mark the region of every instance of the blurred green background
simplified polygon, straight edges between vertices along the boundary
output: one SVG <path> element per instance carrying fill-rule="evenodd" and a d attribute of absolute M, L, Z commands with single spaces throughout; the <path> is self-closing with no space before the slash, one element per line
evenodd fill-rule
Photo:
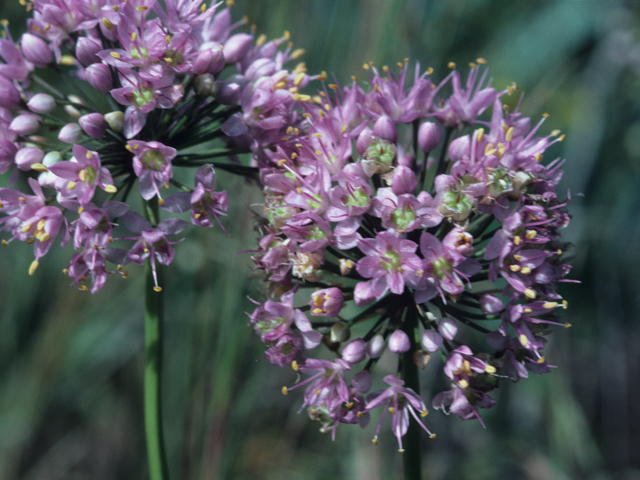
<path fill-rule="evenodd" d="M 640 479 L 640 296 L 636 294 L 640 287 L 640 192 L 640 22 L 637 2 L 609 1 L 237 0 L 235 18 L 245 15 L 272 39 L 288 29 L 296 46 L 305 48 L 309 72 L 332 71 L 341 82 L 361 73 L 364 61 L 391 65 L 407 56 L 435 69 L 435 79 L 445 77 L 449 60 L 464 65 L 480 56 L 487 58 L 494 86 L 501 89 L 515 80 L 525 95 L 522 112 L 537 119 L 544 112 L 551 114 L 543 130 L 562 129 L 568 139 L 553 147 L 555 155 L 568 159 L 560 191 L 571 190 L 573 222 L 563 235 L 576 246 L 573 277 L 583 283 L 563 285 L 562 294 L 571 302 L 565 318 L 574 327 L 554 332 L 546 358 L 559 367 L 550 374 L 503 386 L 496 392 L 497 406 L 483 415 L 488 428 L 434 411 L 427 418 L 438 439 L 424 439 L 424 479 Z M 279 389 L 294 382 L 293 372 L 260 361 L 264 347 L 248 325 L 249 295 L 257 299 L 249 255 L 234 252 L 255 248 L 251 204 L 260 202 L 257 190 L 235 177 L 220 174 L 220 186 L 233 192 L 229 218 L 223 220 L 233 239 L 218 230 L 189 229 L 166 276 L 165 428 L 173 479 L 328 479 L 371 480 L 400 478 L 401 457 L 392 436 L 384 434 L 378 447 L 372 446 L 373 424 L 364 433 L 355 427 L 340 426 L 335 443 L 297 410 L 302 402 L 300 391 L 283 398 Z M 142 412 L 143 330 L 141 297 L 144 279 L 142 269 L 132 265 L 128 280 L 113 278 L 94 296 L 73 289 L 61 272 L 72 251 L 53 248 L 32 278 L 27 275 L 33 248 L 16 242 L 0 251 L 0 479 L 48 480 L 63 479 L 147 479 Z M 22 32 L 26 14 L 17 1 L 0 5 L 15 38 Z M 442 374 L 425 373 L 424 397 L 430 398 L 429 382 Z"/>

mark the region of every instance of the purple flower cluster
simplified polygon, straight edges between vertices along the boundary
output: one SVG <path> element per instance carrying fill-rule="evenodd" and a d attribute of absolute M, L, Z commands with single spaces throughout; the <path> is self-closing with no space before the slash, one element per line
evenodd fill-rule
<path fill-rule="evenodd" d="M 88 0 L 35 0 L 26 4 L 32 15 L 28 22 L 28 32 L 15 42 L 6 28 L 0 47 L 0 133 L 0 173 L 10 172 L 8 186 L 0 189 L 0 229 L 10 234 L 3 244 L 16 240 L 34 244 L 35 258 L 29 273 L 33 273 L 59 234 L 63 248 L 73 238 L 74 253 L 66 273 L 79 288 L 93 292 L 101 288 L 110 273 L 126 274 L 121 265 L 150 260 L 155 274 L 156 262 L 167 266 L 174 258 L 173 242 L 168 239 L 183 230 L 188 222 L 174 218 L 160 219 L 158 206 L 173 215 L 188 212 L 195 226 L 212 227 L 227 210 L 227 193 L 216 189 L 216 168 L 255 177 L 258 169 L 241 165 L 236 155 L 267 148 L 286 133 L 286 127 L 297 121 L 298 89 L 310 81 L 303 62 L 288 71 L 284 66 L 304 53 L 293 49 L 287 33 L 272 41 L 239 31 L 246 21 L 232 22 L 230 9 L 207 5 L 200 0 L 104 0 L 96 3 Z M 143 204 L 144 217 L 132 210 L 129 196 L 137 181 Z M 191 186 L 180 183 L 173 175 L 178 167 L 197 170 Z M 40 75 L 40 69 L 52 70 L 69 91 L 65 93 L 60 85 L 49 85 Z M 217 163 L 215 158 L 233 157 L 231 163 Z M 121 248 L 113 245 L 113 241 L 123 241 Z"/>
<path fill-rule="evenodd" d="M 456 68 L 440 83 L 431 82 L 430 71 L 409 76 L 407 61 L 399 63 L 399 74 L 366 63 L 367 81 L 343 87 L 323 84 L 318 94 L 300 99 L 302 115 L 273 146 L 257 157 L 265 201 L 263 235 L 252 259 L 264 275 L 268 300 L 251 315 L 252 324 L 268 346 L 266 357 L 279 366 L 289 365 L 310 377 L 292 388 L 305 385 L 304 403 L 312 418 L 334 432 L 339 423 L 367 425 L 371 410 L 383 408 L 374 443 L 387 411 L 400 446 L 411 416 L 433 437 L 421 419 L 428 412 L 415 384 L 405 386 L 409 377 L 388 375 L 383 379 L 390 387 L 365 396 L 371 385 L 370 373 L 384 353 L 398 356 L 398 373 L 414 366 L 425 369 L 433 353 L 440 353 L 451 388 L 432 397 L 433 407 L 466 419 L 480 418 L 479 410 L 494 405 L 490 393 L 504 376 L 514 380 L 550 370 L 542 351 L 551 325 L 561 325 L 555 311 L 566 304 L 556 290 L 570 269 L 558 233 L 570 220 L 554 190 L 562 175 L 560 160 L 545 161 L 546 150 L 565 137 L 555 131 L 545 136 L 537 135 L 547 115 L 534 125 L 516 108 L 511 111 L 500 99 L 513 95 L 515 84 L 501 91 L 492 87 L 481 59 L 471 67 L 465 84 Z M 322 342 L 332 351 L 331 359 L 316 359 L 311 351 Z M 349 387 L 348 375 L 366 361 L 355 374 Z"/>

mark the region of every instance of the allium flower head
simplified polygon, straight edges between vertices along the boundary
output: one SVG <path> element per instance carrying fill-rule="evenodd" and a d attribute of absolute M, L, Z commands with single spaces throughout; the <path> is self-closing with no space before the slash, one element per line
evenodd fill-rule
<path fill-rule="evenodd" d="M 561 326 L 555 311 L 564 304 L 556 288 L 570 270 L 558 235 L 569 219 L 555 190 L 561 176 L 560 161 L 545 162 L 545 149 L 565 137 L 556 134 L 538 137 L 544 119 L 534 126 L 518 110 L 504 110 L 501 99 L 515 88 L 495 89 L 481 61 L 465 77 L 456 69 L 437 85 L 418 69 L 410 78 L 405 61 L 397 74 L 386 67 L 380 71 L 367 63 L 368 86 L 324 84 L 317 89 L 322 106 L 299 94 L 301 116 L 281 109 L 275 95 L 255 89 L 244 104 L 253 106 L 253 115 L 239 117 L 228 125 L 241 131 L 252 122 L 288 121 L 286 132 L 269 152 L 254 152 L 264 189 L 266 211 L 259 248 L 252 260 L 263 273 L 274 302 L 295 290 L 301 308 L 310 309 L 311 320 L 299 330 L 288 320 L 285 329 L 308 335 L 313 330 L 322 336 L 331 353 L 321 359 L 319 350 L 298 350 L 292 368 L 310 376 L 296 385 L 307 385 L 303 406 L 334 435 L 337 423 L 355 424 L 355 419 L 382 409 L 375 442 L 386 414 L 391 412 L 391 427 L 401 449 L 411 416 L 432 436 L 420 417 L 428 411 L 409 370 L 436 368 L 431 354 L 440 353 L 446 359 L 442 373 L 452 384 L 452 389 L 434 395 L 433 406 L 464 419 L 481 419 L 480 410 L 495 404 L 489 393 L 507 378 L 525 378 L 529 372 L 546 373 L 550 369 L 542 352 L 551 326 Z M 372 372 L 380 356 L 398 356 L 399 376 L 389 375 L 383 379 L 390 386 L 363 398 L 349 394 L 348 377 Z M 479 341 L 469 341 L 475 332 Z"/>

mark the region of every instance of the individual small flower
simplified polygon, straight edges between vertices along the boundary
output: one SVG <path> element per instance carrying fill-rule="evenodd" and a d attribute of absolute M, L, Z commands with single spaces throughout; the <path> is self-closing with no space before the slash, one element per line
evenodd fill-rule
<path fill-rule="evenodd" d="M 367 354 L 367 345 L 362 339 L 358 338 L 353 340 L 346 345 L 343 349 L 341 353 L 342 359 L 352 364 L 359 363 L 365 359 Z"/>
<path fill-rule="evenodd" d="M 431 330 L 425 330 L 421 338 L 421 344 L 426 351 L 432 353 L 438 351 L 442 346 L 443 342 L 443 338 L 438 332 Z"/>
<path fill-rule="evenodd" d="M 68 123 L 59 131 L 58 139 L 65 143 L 72 144 L 78 143 L 82 138 L 82 129 L 78 123 Z"/>
<path fill-rule="evenodd" d="M 145 200 L 149 200 L 155 196 L 161 197 L 158 184 L 167 186 L 172 176 L 172 169 L 171 160 L 176 157 L 177 153 L 176 149 L 166 146 L 159 142 L 155 141 L 150 142 L 136 141 L 130 141 L 127 145 L 129 150 L 134 154 L 133 161 L 133 167 L 135 174 L 139 177 L 140 193 Z"/>
<path fill-rule="evenodd" d="M 370 411 L 379 406 L 384 405 L 382 416 L 375 433 L 374 439 L 374 443 L 377 443 L 378 435 L 385 417 L 388 409 L 392 416 L 391 421 L 391 428 L 398 441 L 400 453 L 404 451 L 402 443 L 402 437 L 407 433 L 409 425 L 409 414 L 411 414 L 424 430 L 433 438 L 434 436 L 423 423 L 416 413 L 416 409 L 422 417 L 426 416 L 428 412 L 424 403 L 420 397 L 411 389 L 403 387 L 405 382 L 392 375 L 388 375 L 383 379 L 390 387 L 384 390 L 380 390 L 371 394 L 367 398 L 366 411 Z"/>
<path fill-rule="evenodd" d="M 117 188 L 113 184 L 113 180 L 108 169 L 101 165 L 100 157 L 97 152 L 91 151 L 80 145 L 73 146 L 73 161 L 61 161 L 50 166 L 49 169 L 55 175 L 67 181 L 64 186 L 60 191 L 60 195 L 64 198 L 77 198 L 81 206 L 85 206 L 93 199 L 96 187 L 99 187 L 108 193 L 113 193 L 117 192 Z"/>

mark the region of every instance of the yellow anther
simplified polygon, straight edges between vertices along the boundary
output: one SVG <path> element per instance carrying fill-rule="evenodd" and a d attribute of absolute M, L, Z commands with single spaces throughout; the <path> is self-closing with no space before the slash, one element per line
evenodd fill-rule
<path fill-rule="evenodd" d="M 296 152 L 292 152 L 290 156 L 290 157 L 293 161 L 297 156 L 297 153 Z"/>
<path fill-rule="evenodd" d="M 526 233 L 526 238 L 530 240 L 536 237 L 537 235 L 537 231 L 533 230 L 528 230 Z"/>
<path fill-rule="evenodd" d="M 295 50 L 291 53 L 291 59 L 295 59 L 294 60 L 299 58 L 305 54 L 305 49 L 300 48 Z"/>
<path fill-rule="evenodd" d="M 484 154 L 487 155 L 492 155 L 496 151 L 494 148 L 493 143 L 488 143 L 485 148 Z"/>
<path fill-rule="evenodd" d="M 126 145 L 125 148 L 130 152 L 134 151 L 133 150 L 132 146 L 130 145 Z"/>
<path fill-rule="evenodd" d="M 457 65 L 453 62 L 449 62 L 447 66 L 449 67 L 447 68 L 454 69 L 456 66 Z"/>
<path fill-rule="evenodd" d="M 296 77 L 293 83 L 297 87 L 299 87 L 305 77 L 305 73 L 299 73 Z"/>
<path fill-rule="evenodd" d="M 514 265 L 510 265 L 509 269 L 513 272 L 517 272 L 521 270 L 521 267 L 519 265 L 515 264 Z"/>
<path fill-rule="evenodd" d="M 556 136 L 560 134 L 561 132 L 560 130 L 556 129 L 551 132 L 551 136 Z"/>
<path fill-rule="evenodd" d="M 292 368 L 294 371 L 298 371 L 299 369 L 299 367 L 297 361 L 293 360 L 291 364 Z"/>
<path fill-rule="evenodd" d="M 73 57 L 69 55 L 62 55 L 60 58 L 59 64 L 67 66 L 71 66 L 74 65 L 74 57 Z"/>
<path fill-rule="evenodd" d="M 569 301 L 563 300 L 562 305 L 563 303 L 563 309 L 567 309 L 569 305 L 568 302 Z"/>
<path fill-rule="evenodd" d="M 541 356 L 536 362 L 539 364 L 541 364 L 545 362 L 545 356 Z"/>
<path fill-rule="evenodd" d="M 227 6 L 231 7 L 235 6 L 235 1 L 233 0 L 227 0 L 226 3 Z"/>
<path fill-rule="evenodd" d="M 109 236 L 111 237 L 108 237 L 108 243 L 113 243 L 114 239 L 113 241 L 113 237 Z"/>
<path fill-rule="evenodd" d="M 115 28 L 112 22 L 108 19 L 103 17 L 102 20 L 103 25 L 104 25 L 107 30 L 111 31 Z"/>
<path fill-rule="evenodd" d="M 22 233 L 26 233 L 28 231 L 32 228 L 32 224 L 31 223 L 27 223 L 29 224 L 26 224 L 21 227 L 21 231 Z"/>
<path fill-rule="evenodd" d="M 329 104 L 325 104 L 324 107 L 324 108 L 326 111 L 330 111 L 331 109 L 330 105 Z"/>
<path fill-rule="evenodd" d="M 320 150 L 316 150 L 315 153 L 316 155 L 321 156 L 322 156 L 322 152 Z"/>
<path fill-rule="evenodd" d="M 34 260 L 31 264 L 28 270 L 28 272 L 30 276 L 33 275 L 37 268 L 39 264 L 40 263 L 36 260 Z"/>
<path fill-rule="evenodd" d="M 286 87 L 287 84 L 286 81 L 283 80 L 276 83 L 273 87 L 273 89 L 274 91 Z"/>
<path fill-rule="evenodd" d="M 521 272 L 523 274 L 527 275 L 531 273 L 531 271 L 532 271 L 530 267 L 524 266 L 526 267 L 522 267 Z"/>
<path fill-rule="evenodd" d="M 566 136 L 565 134 L 562 134 L 558 139 L 559 142 L 561 142 L 565 140 Z"/>
<path fill-rule="evenodd" d="M 2 243 L 2 245 L 7 246 L 10 244 L 5 240 L 3 238 Z"/>
<path fill-rule="evenodd" d="M 481 142 L 483 138 L 484 134 L 484 130 L 483 128 L 479 128 L 476 132 L 476 140 L 477 142 Z"/>
<path fill-rule="evenodd" d="M 37 229 L 39 230 L 43 230 L 45 225 L 45 219 L 43 218 L 39 220 L 37 224 Z"/>
<path fill-rule="evenodd" d="M 289 126 L 286 131 L 286 132 L 289 136 L 293 131 L 293 127 Z"/>
<path fill-rule="evenodd" d="M 518 338 L 519 341 L 523 347 L 527 347 L 529 343 L 528 339 L 525 334 L 520 334 Z"/>
<path fill-rule="evenodd" d="M 62 272 L 65 276 L 68 275 L 69 272 L 68 269 L 64 268 L 62 271 Z"/>
<path fill-rule="evenodd" d="M 558 302 L 546 302 L 543 304 L 543 308 L 547 309 L 551 309 L 555 308 L 559 305 Z"/>
<path fill-rule="evenodd" d="M 308 95 L 304 94 L 299 94 L 295 93 L 292 98 L 293 98 L 294 101 L 308 102 L 312 98 Z"/>
<path fill-rule="evenodd" d="M 156 292 L 160 292 L 162 291 L 162 287 L 156 286 L 152 288 L 154 289 L 153 290 Z"/>
<path fill-rule="evenodd" d="M 319 388 L 315 390 L 315 394 L 318 395 L 320 394 L 321 390 L 320 388 Z"/>
<path fill-rule="evenodd" d="M 370 68 L 368 64 L 366 62 L 364 65 L 363 63 L 363 67 L 366 71 L 367 70 Z"/>
<path fill-rule="evenodd" d="M 518 235 L 514 236 L 514 243 L 517 247 L 520 244 L 521 240 L 521 239 Z"/>
<path fill-rule="evenodd" d="M 502 122 L 501 126 L 503 130 L 505 133 L 505 135 L 509 127 L 505 122 Z"/>
<path fill-rule="evenodd" d="M 256 41 L 256 45 L 260 47 L 261 46 L 266 42 L 267 38 L 265 34 L 261 34 Z"/>
<path fill-rule="evenodd" d="M 426 72 L 426 75 L 431 75 L 433 73 L 434 69 L 431 67 L 429 67 Z"/>
<path fill-rule="evenodd" d="M 360 410 L 359 412 L 356 413 L 358 414 L 356 414 L 358 418 L 360 418 L 364 415 L 363 414 Z"/>
<path fill-rule="evenodd" d="M 119 9 L 117 5 L 113 5 L 112 8 L 114 12 L 118 12 Z"/>
<path fill-rule="evenodd" d="M 373 440 L 372 438 L 372 442 L 374 445 L 378 445 L 378 440 L 379 439 L 375 438 Z"/>
<path fill-rule="evenodd" d="M 286 159 L 282 159 L 277 162 L 277 165 L 281 167 L 288 161 Z"/>
<path fill-rule="evenodd" d="M 473 69 L 473 68 L 477 68 L 477 64 L 473 62 L 470 62 L 469 65 L 469 67 Z"/>
<path fill-rule="evenodd" d="M 81 182 L 86 182 L 86 171 L 84 168 L 82 171 L 81 169 L 78 175 L 78 176 Z"/>
<path fill-rule="evenodd" d="M 34 244 L 35 240 L 34 238 L 30 238 L 24 242 L 28 245 Z"/>
<path fill-rule="evenodd" d="M 545 119 L 548 118 L 549 118 L 549 114 L 547 113 L 543 113 L 542 115 Z"/>
<path fill-rule="evenodd" d="M 347 130 L 347 126 L 345 125 L 344 124 L 341 128 L 341 133 L 345 133 Z"/>
<path fill-rule="evenodd" d="M 131 40 L 134 41 L 137 39 L 137 32 L 133 32 L 131 35 Z"/>
<path fill-rule="evenodd" d="M 140 12 L 142 12 L 148 10 L 148 7 L 143 5 L 143 6 L 136 7 L 138 8 L 136 9 Z"/>
<path fill-rule="evenodd" d="M 290 39 L 290 32 L 288 31 L 284 31 L 283 36 L 285 40 L 285 41 L 289 41 Z"/>
<path fill-rule="evenodd" d="M 78 214 L 80 214 L 85 211 L 84 207 L 79 207 L 77 211 Z"/>
<path fill-rule="evenodd" d="M 509 128 L 506 133 L 506 138 L 505 136 L 506 141 L 511 142 L 513 137 L 514 127 L 509 127 Z"/>
<path fill-rule="evenodd" d="M 434 439 L 436 438 L 436 434 L 434 433 L 430 434 L 429 437 L 430 439 Z"/>
<path fill-rule="evenodd" d="M 565 323 L 565 328 L 570 328 L 572 325 L 569 323 Z"/>
<path fill-rule="evenodd" d="M 530 308 L 524 308 L 523 312 L 527 314 L 533 313 L 531 312 L 534 311 Z"/>
<path fill-rule="evenodd" d="M 128 271 L 124 271 L 122 275 L 122 278 L 125 279 L 128 277 L 129 273 Z"/>
<path fill-rule="evenodd" d="M 399 454 L 400 453 L 404 453 L 405 451 L 405 449 L 398 449 Z"/>
<path fill-rule="evenodd" d="M 116 59 L 119 59 L 120 57 L 119 53 L 115 52 L 110 52 L 111 56 Z"/>
<path fill-rule="evenodd" d="M 122 265 L 118 264 L 120 265 L 117 265 L 117 271 L 120 272 L 122 271 Z"/>
<path fill-rule="evenodd" d="M 470 364 L 468 360 L 464 360 L 463 363 L 462 368 L 467 375 L 471 375 Z"/>
<path fill-rule="evenodd" d="M 165 42 L 168 44 L 170 44 L 172 39 L 172 36 L 171 35 L 167 35 L 165 38 Z"/>
<path fill-rule="evenodd" d="M 536 298 L 536 293 L 533 289 L 529 288 L 528 288 L 526 289 L 525 289 L 524 293 L 527 298 L 534 299 Z"/>
<path fill-rule="evenodd" d="M 461 379 L 459 382 L 459 386 L 464 389 L 466 389 L 469 385 L 468 381 L 464 379 Z"/>
<path fill-rule="evenodd" d="M 509 86 L 507 86 L 506 89 L 507 89 L 509 93 L 508 94 L 509 96 L 513 94 L 513 89 Z"/>
<path fill-rule="evenodd" d="M 32 169 L 39 172 L 47 172 L 48 170 L 48 169 L 44 164 L 40 163 L 36 163 L 31 165 L 31 169 Z"/>
<path fill-rule="evenodd" d="M 319 315 L 325 312 L 324 311 L 322 308 L 314 308 L 312 311 L 313 314 Z"/>
<path fill-rule="evenodd" d="M 173 63 L 173 58 L 169 57 L 165 57 L 163 58 L 165 62 L 170 64 Z"/>
<path fill-rule="evenodd" d="M 498 158 L 500 158 L 504 155 L 505 149 L 505 148 L 504 144 L 500 143 L 498 145 L 498 155 L 497 153 Z"/>
<path fill-rule="evenodd" d="M 324 71 L 322 71 L 321 74 L 318 75 L 317 78 L 320 81 L 326 81 L 328 77 L 327 73 Z"/>
<path fill-rule="evenodd" d="M 542 154 L 540 153 L 539 153 L 535 155 L 535 158 L 537 162 L 540 162 L 542 158 Z"/>
<path fill-rule="evenodd" d="M 426 408 L 425 410 L 423 410 L 420 414 L 421 417 L 423 417 L 427 416 L 429 412 L 428 411 Z"/>
<path fill-rule="evenodd" d="M 395 414 L 396 413 L 396 409 L 393 407 L 389 407 L 388 410 L 391 414 Z"/>
<path fill-rule="evenodd" d="M 88 287 L 85 285 L 83 285 L 80 287 L 82 291 L 86 292 L 88 291 Z"/>
<path fill-rule="evenodd" d="M 165 204 L 165 200 L 161 198 L 160 197 L 158 201 L 159 205 L 163 205 Z"/>
<path fill-rule="evenodd" d="M 281 390 L 281 391 L 283 395 L 287 395 L 288 394 L 288 390 L 286 386 L 283 386 Z"/>
<path fill-rule="evenodd" d="M 318 138 L 322 138 L 322 135 L 319 133 L 317 132 L 313 134 L 314 136 Z"/>
<path fill-rule="evenodd" d="M 479 58 L 477 58 L 476 61 L 478 64 L 486 64 L 486 59 L 485 59 L 481 57 Z"/>
<path fill-rule="evenodd" d="M 490 365 L 486 365 L 485 370 L 485 372 L 491 374 L 495 374 L 497 370 L 496 369 L 494 366 Z"/>

